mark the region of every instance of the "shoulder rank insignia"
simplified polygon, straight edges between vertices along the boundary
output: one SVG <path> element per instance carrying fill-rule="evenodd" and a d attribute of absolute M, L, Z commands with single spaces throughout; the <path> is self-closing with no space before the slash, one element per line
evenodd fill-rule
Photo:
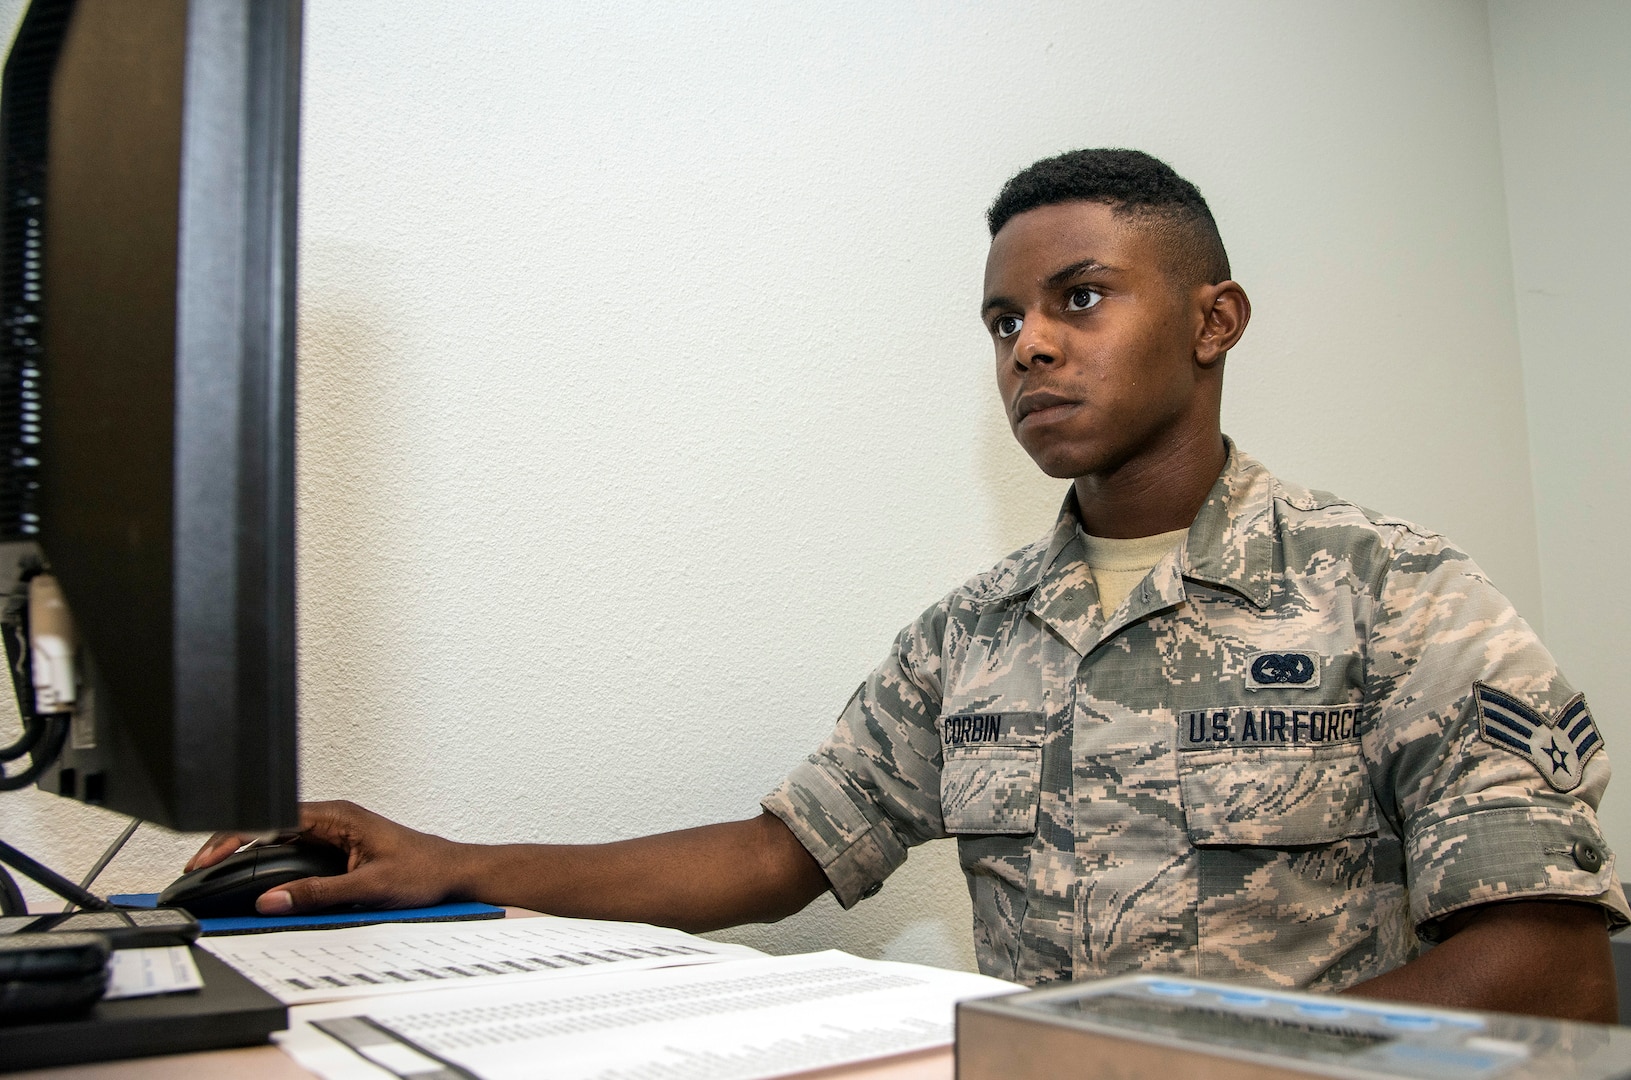
<path fill-rule="evenodd" d="M 1582 695 L 1577 693 L 1552 720 L 1515 698 L 1481 683 L 1473 683 L 1481 738 L 1485 741 L 1531 761 L 1554 789 L 1564 792 L 1571 791 L 1582 781 L 1586 762 L 1604 744 Z"/>

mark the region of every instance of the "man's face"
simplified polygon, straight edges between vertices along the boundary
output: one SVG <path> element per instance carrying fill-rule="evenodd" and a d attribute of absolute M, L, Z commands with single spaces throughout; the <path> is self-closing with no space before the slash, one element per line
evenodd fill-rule
<path fill-rule="evenodd" d="M 1188 290 L 1176 286 L 1165 270 L 1158 241 L 1134 222 L 1116 217 L 1108 205 L 1078 201 L 1035 208 L 1011 218 L 994 237 L 987 260 L 982 316 L 995 344 L 998 386 L 1013 432 L 1023 448 L 1048 475 L 1064 479 L 1107 474 L 1142 454 L 1160 448 L 1196 413 L 1199 370 L 1195 362 L 1195 337 L 1203 318 Z"/>

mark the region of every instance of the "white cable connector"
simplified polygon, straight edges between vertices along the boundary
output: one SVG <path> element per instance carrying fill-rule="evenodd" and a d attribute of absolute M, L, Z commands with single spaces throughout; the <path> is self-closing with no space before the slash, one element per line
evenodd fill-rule
<path fill-rule="evenodd" d="M 28 617 L 32 673 L 36 712 L 43 715 L 72 712 L 78 695 L 75 666 L 76 638 L 72 617 L 55 576 L 39 573 L 29 581 Z"/>

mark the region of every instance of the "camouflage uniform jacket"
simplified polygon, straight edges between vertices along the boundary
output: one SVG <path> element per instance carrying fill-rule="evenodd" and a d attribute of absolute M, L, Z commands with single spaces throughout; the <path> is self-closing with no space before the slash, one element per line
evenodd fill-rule
<path fill-rule="evenodd" d="M 1279 480 L 1231 444 L 1228 463 L 1187 535 L 1113 613 L 1101 611 L 1071 497 L 1052 534 L 958 588 L 900 633 L 889 656 L 856 691 L 827 742 L 763 801 L 817 858 L 844 907 L 872 894 L 918 842 L 954 835 L 973 902 L 976 953 L 982 972 L 1030 984 L 1154 969 L 1291 987 L 1343 988 L 1409 961 L 1442 915 L 1487 901 L 1530 896 L 1572 897 L 1602 903 L 1615 927 L 1629 916 L 1594 814 L 1610 771 L 1589 713 L 1526 623 L 1469 558 L 1435 534 Z"/>

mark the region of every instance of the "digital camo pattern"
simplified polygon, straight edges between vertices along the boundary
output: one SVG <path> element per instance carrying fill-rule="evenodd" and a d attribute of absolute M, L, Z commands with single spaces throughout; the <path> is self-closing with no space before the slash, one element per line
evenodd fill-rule
<path fill-rule="evenodd" d="M 1546 895 L 1597 900 L 1617 926 L 1629 918 L 1609 854 L 1587 871 L 1573 857 L 1582 840 L 1606 853 L 1594 813 L 1610 773 L 1605 753 L 1593 755 L 1572 791 L 1557 792 L 1530 760 L 1481 738 L 1474 684 L 1491 687 L 1542 716 L 1558 716 L 1575 695 L 1529 628 L 1466 555 L 1419 528 L 1283 482 L 1231 445 L 1228 464 L 1187 536 L 1112 613 L 1101 611 L 1070 498 L 1053 533 L 959 588 L 906 628 L 842 713 L 832 737 L 763 801 L 817 857 L 844 906 L 874 893 L 915 843 L 955 835 L 973 902 L 976 952 L 983 972 L 1032 984 L 1153 969 L 1288 987 L 1344 988 L 1410 960 L 1444 914 L 1494 899 Z"/>

